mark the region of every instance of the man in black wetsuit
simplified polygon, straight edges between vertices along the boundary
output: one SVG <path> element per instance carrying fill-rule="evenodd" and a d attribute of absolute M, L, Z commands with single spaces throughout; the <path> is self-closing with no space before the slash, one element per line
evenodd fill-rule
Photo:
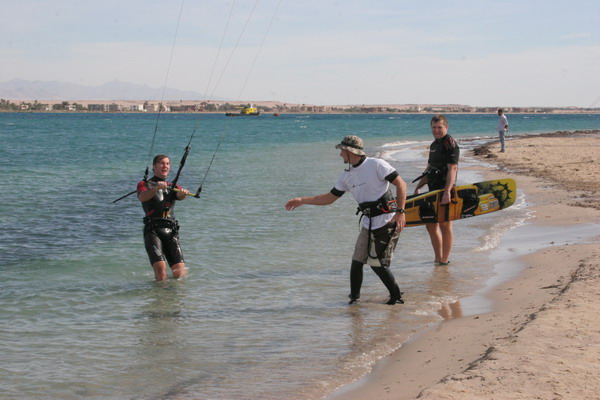
<path fill-rule="evenodd" d="M 147 181 L 140 181 L 137 186 L 137 195 L 142 204 L 145 213 L 144 222 L 144 243 L 157 281 L 166 280 L 166 263 L 168 262 L 172 270 L 173 278 L 179 278 L 188 275 L 180 245 L 178 232 L 179 226 L 173 212 L 175 201 L 184 199 L 189 192 L 176 185 L 177 191 L 171 190 L 171 183 L 165 181 L 170 170 L 170 158 L 165 155 L 157 155 L 153 161 L 153 168 L 154 176 Z"/>
<path fill-rule="evenodd" d="M 415 189 L 415 194 L 418 194 L 420 188 L 426 184 L 428 185 L 429 191 L 441 189 L 444 189 L 442 200 L 440 204 L 448 204 L 451 200 L 451 191 L 455 184 L 458 170 L 458 164 L 460 151 L 457 143 L 448 133 L 448 122 L 445 116 L 438 115 L 433 117 L 430 123 L 433 135 L 435 139 L 430 146 L 428 165 L 423 176 L 418 183 Z M 453 245 L 453 238 L 452 221 L 441 223 L 430 223 L 426 225 L 434 251 L 435 257 L 435 265 L 448 265 L 450 253 Z"/>

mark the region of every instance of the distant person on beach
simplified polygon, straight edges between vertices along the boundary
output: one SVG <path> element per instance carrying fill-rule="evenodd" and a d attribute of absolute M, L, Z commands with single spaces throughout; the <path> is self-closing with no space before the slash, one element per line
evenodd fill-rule
<path fill-rule="evenodd" d="M 329 192 L 314 196 L 292 198 L 285 205 L 286 210 L 291 211 L 305 204 L 316 205 L 329 205 L 339 199 L 348 190 L 359 204 L 359 209 L 362 214 L 362 226 L 356 242 L 350 270 L 350 305 L 358 301 L 363 280 L 363 265 L 368 264 L 381 280 L 389 292 L 390 297 L 386 304 L 403 304 L 402 293 L 396 282 L 390 266 L 394 250 L 400 234 L 406 224 L 404 209 L 406 198 L 406 184 L 395 169 L 384 160 L 368 157 L 363 150 L 363 140 L 356 136 L 346 136 L 335 148 L 340 150 L 340 156 L 348 166 L 339 177 L 335 185 Z M 395 197 L 391 190 L 391 186 L 395 186 Z"/>
<path fill-rule="evenodd" d="M 184 199 L 189 192 L 176 185 L 177 191 L 173 191 L 170 184 L 166 179 L 170 169 L 170 158 L 165 155 L 156 155 L 153 160 L 153 170 L 154 176 L 147 181 L 140 181 L 137 186 L 137 195 L 142 204 L 145 213 L 144 222 L 144 239 L 145 247 L 157 281 L 166 280 L 166 263 L 168 262 L 172 270 L 173 278 L 180 278 L 187 275 L 187 271 L 179 240 L 179 226 L 173 212 L 175 201 Z"/>
<path fill-rule="evenodd" d="M 501 148 L 500 152 L 505 152 L 505 135 L 508 130 L 508 122 L 507 118 L 504 114 L 503 108 L 499 108 L 497 111 L 498 117 L 499 115 L 498 126 L 499 138 L 501 146 Z"/>
<path fill-rule="evenodd" d="M 458 144 L 448 133 L 449 124 L 447 119 L 443 114 L 432 117 L 430 124 L 433 135 L 435 139 L 430 146 L 428 165 L 417 185 L 414 193 L 418 194 L 421 187 L 427 184 L 430 191 L 444 189 L 441 205 L 450 203 L 452 195 L 452 190 L 456 182 L 460 150 Z M 435 261 L 436 266 L 448 265 L 450 253 L 453 245 L 453 232 L 452 221 L 441 223 L 429 223 L 425 225 L 430 237 L 435 256 Z"/>

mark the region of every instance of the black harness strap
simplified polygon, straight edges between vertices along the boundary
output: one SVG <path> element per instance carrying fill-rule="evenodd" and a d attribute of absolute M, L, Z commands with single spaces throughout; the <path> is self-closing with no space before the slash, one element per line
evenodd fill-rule
<path fill-rule="evenodd" d="M 389 213 L 393 213 L 397 211 L 397 202 L 391 191 L 389 189 L 381 198 L 376 201 L 359 203 L 356 213 L 356 215 L 361 214 L 359 221 L 359 227 L 363 217 L 369 218 L 368 238 L 367 245 L 367 253 L 369 258 L 378 258 L 378 255 L 373 256 L 370 251 L 372 227 L 372 218 Z"/>

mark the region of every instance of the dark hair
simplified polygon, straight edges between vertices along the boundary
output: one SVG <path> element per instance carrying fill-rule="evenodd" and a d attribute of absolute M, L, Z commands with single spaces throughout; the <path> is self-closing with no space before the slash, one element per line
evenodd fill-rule
<path fill-rule="evenodd" d="M 161 161 L 166 158 L 170 158 L 168 156 L 163 154 L 159 154 L 154 157 L 152 165 L 154 166 L 157 163 Z"/>
<path fill-rule="evenodd" d="M 443 125 L 447 127 L 448 126 L 448 122 L 447 118 L 443 115 L 440 114 L 440 115 L 433 116 L 430 122 L 430 125 L 432 125 L 435 123 L 441 122 Z"/>
<path fill-rule="evenodd" d="M 496 111 L 501 112 L 503 113 L 503 110 L 504 109 L 500 108 Z"/>

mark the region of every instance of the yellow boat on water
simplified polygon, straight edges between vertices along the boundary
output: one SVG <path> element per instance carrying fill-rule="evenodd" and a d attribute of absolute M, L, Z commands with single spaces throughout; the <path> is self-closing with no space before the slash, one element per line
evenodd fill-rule
<path fill-rule="evenodd" d="M 242 107 L 240 112 L 238 113 L 226 113 L 226 116 L 257 116 L 261 115 L 257 108 L 250 105 L 251 106 L 246 106 Z"/>

